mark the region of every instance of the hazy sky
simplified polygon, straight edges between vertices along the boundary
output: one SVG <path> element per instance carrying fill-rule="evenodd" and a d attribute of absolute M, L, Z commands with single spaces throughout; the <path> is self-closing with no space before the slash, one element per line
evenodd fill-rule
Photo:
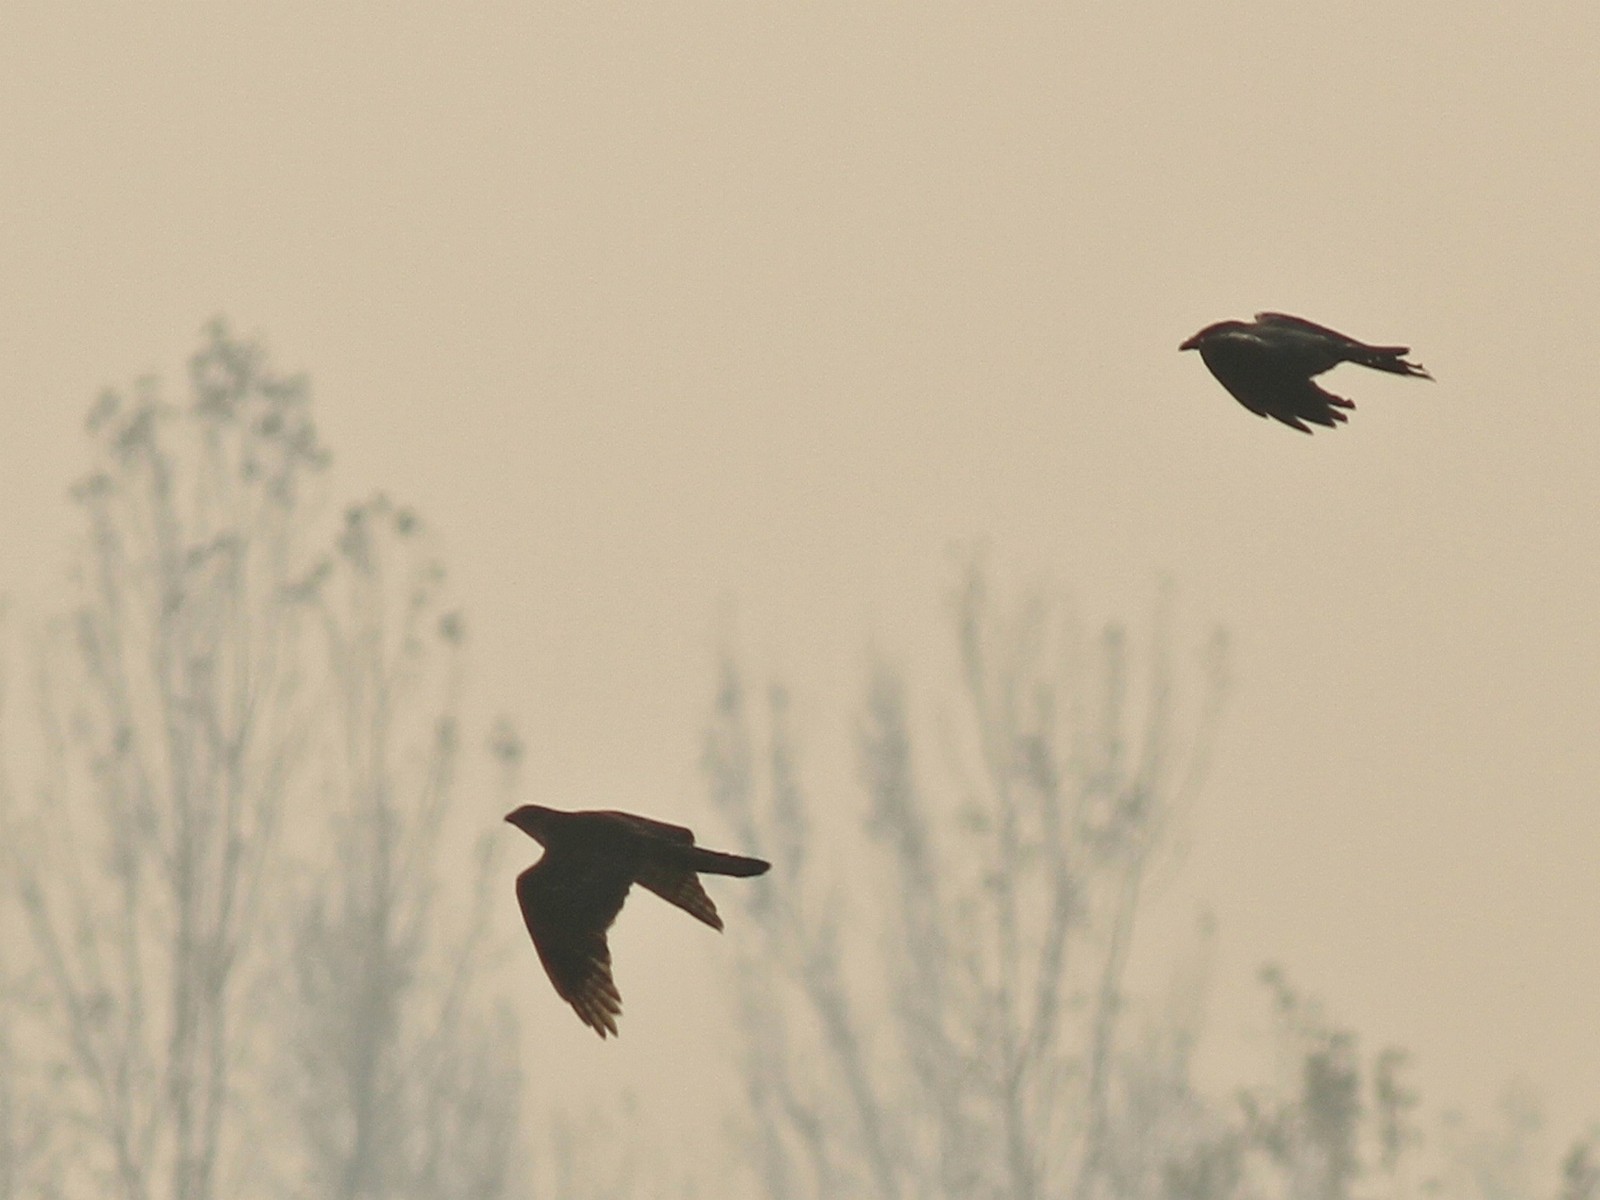
<path fill-rule="evenodd" d="M 158 371 L 177 385 L 201 324 L 218 312 L 269 342 L 279 367 L 309 371 L 339 493 L 389 489 L 431 520 L 471 623 L 477 709 L 510 713 L 529 739 L 525 799 L 708 821 L 695 762 L 726 613 L 754 664 L 789 679 L 817 780 L 854 819 L 847 750 L 869 643 L 898 653 L 939 687 L 951 545 L 985 537 L 1003 581 L 1049 580 L 1091 617 L 1145 622 L 1170 577 L 1181 640 L 1221 622 L 1234 635 L 1236 689 L 1189 855 L 1153 931 L 1209 903 L 1219 919 L 1218 1044 L 1260 1019 L 1250 975 L 1272 957 L 1373 1045 L 1396 1040 L 1419 1055 L 1428 1102 L 1481 1105 L 1513 1071 L 1534 1080 L 1565 1123 L 1600 1114 L 1600 620 L 1600 270 L 1600 7 L 1434 4 L 1397 6 L 707 4 L 350 7 L 0 7 L 0 511 L 6 548 L 0 587 L 33 613 L 52 597 L 69 545 L 65 485 L 86 463 L 81 416 L 99 388 Z M 706 932 L 635 902 L 614 940 L 628 1012 L 621 1042 L 603 1047 L 555 1001 L 530 950 L 517 962 L 536 1039 L 530 1077 L 558 1071 L 651 1096 L 655 1070 L 708 1045 L 723 1018 L 695 970 L 726 955 Z M 1204 324 L 1269 308 L 1296 312 L 1370 340 L 1409 343 L 1436 385 L 1340 367 L 1330 385 L 1359 403 L 1348 427 L 1309 438 L 1245 413 L 1177 343 Z"/>

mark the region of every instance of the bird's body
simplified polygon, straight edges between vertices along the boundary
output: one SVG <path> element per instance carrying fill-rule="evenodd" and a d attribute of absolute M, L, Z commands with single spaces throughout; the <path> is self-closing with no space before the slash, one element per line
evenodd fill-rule
<path fill-rule="evenodd" d="M 761 860 L 697 847 L 690 829 L 615 810 L 566 812 L 528 804 L 507 815 L 506 819 L 545 847 L 544 857 L 517 877 L 516 892 L 528 931 L 555 990 L 600 1037 L 617 1034 L 616 1018 L 621 1012 L 620 995 L 613 980 L 606 934 L 635 882 L 717 930 L 723 927 L 715 906 L 700 884 L 698 872 L 748 877 L 765 873 L 771 865 Z"/>
<path fill-rule="evenodd" d="M 1344 410 L 1354 409 L 1352 401 L 1329 393 L 1312 382 L 1312 378 L 1345 361 L 1399 375 L 1431 379 L 1425 368 L 1404 359 L 1410 347 L 1369 345 L 1301 318 L 1278 313 L 1257 313 L 1254 322 L 1224 321 L 1206 327 L 1181 344 L 1180 350 L 1197 349 L 1210 371 L 1246 409 L 1309 433 L 1307 422 L 1330 427 L 1347 420 Z"/>

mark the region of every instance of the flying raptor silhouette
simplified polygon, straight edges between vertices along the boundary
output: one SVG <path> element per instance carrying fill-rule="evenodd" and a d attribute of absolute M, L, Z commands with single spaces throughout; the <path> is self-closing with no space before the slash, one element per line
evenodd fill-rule
<path fill-rule="evenodd" d="M 1344 410 L 1354 409 L 1354 402 L 1321 389 L 1311 379 L 1342 362 L 1350 362 L 1390 373 L 1433 379 L 1421 365 L 1404 360 L 1410 347 L 1370 345 L 1304 319 L 1280 313 L 1257 313 L 1254 322 L 1224 321 L 1206 327 L 1181 344 L 1180 350 L 1198 350 L 1208 369 L 1243 406 L 1262 417 L 1270 417 L 1305 432 L 1312 432 L 1305 422 L 1331 427 L 1347 420 Z"/>
<path fill-rule="evenodd" d="M 724 924 L 700 882 L 698 872 L 743 877 L 765 874 L 771 864 L 757 859 L 696 847 L 692 830 L 621 811 L 564 811 L 526 804 L 504 818 L 545 847 L 541 860 L 517 876 L 516 893 L 529 934 L 555 990 L 601 1038 L 616 1034 L 622 999 L 613 978 L 606 935 L 633 884 L 639 884 L 720 932 Z"/>

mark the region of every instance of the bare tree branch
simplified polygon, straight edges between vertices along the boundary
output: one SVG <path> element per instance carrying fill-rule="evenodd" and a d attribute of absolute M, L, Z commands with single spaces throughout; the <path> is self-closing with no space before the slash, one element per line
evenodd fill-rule
<path fill-rule="evenodd" d="M 14 979 L 49 998 L 39 1015 L 6 1000 L 14 976 L 0 979 L 0 1060 L 11 1061 L 13 1021 L 26 1020 L 34 1067 L 50 1076 L 45 1144 L 8 1104 L 29 1073 L 19 1068 L 0 1083 L 0 1153 L 17 1149 L 0 1173 L 46 1190 L 138 1200 L 200 1200 L 295 1190 L 316 1197 L 507 1196 L 520 1107 L 509 1020 L 478 995 L 494 861 L 486 839 L 461 854 L 473 863 L 465 890 L 444 874 L 456 763 L 461 618 L 440 606 L 441 568 L 423 548 L 417 517 L 380 499 L 351 510 L 334 551 L 315 561 L 306 552 L 320 511 L 314 486 L 323 466 L 303 381 L 274 374 L 258 345 L 236 339 L 216 323 L 190 364 L 190 402 L 170 405 L 152 383 L 101 398 L 88 420 L 99 463 L 73 491 L 84 520 L 71 607 L 41 646 L 38 688 L 43 768 L 33 803 L 0 805 L 5 863 L 31 950 Z M 302 784 L 310 786 L 319 827 L 284 819 Z M 281 1137 L 286 1097 L 302 1102 L 296 1136 Z M 263 1055 L 267 1032 L 292 1033 L 290 1054 Z M 503 735 L 497 749 L 508 788 L 517 748 Z"/>
<path fill-rule="evenodd" d="M 846 871 L 847 885 L 823 885 L 817 833 L 801 786 L 780 689 L 755 713 L 737 669 L 726 663 L 704 761 L 713 801 L 745 843 L 770 849 L 776 869 L 748 908 L 767 936 L 766 953 L 743 972 L 760 995 L 745 1005 L 752 1121 L 762 1132 L 757 1167 L 772 1195 L 850 1194 L 1029 1198 L 1074 1193 L 1090 1200 L 1105 1187 L 1119 1106 L 1115 1101 L 1126 1007 L 1123 980 L 1141 895 L 1176 814 L 1199 780 L 1221 697 L 1221 674 L 1207 672 L 1195 697 L 1178 696 L 1163 631 L 1158 630 L 1149 687 L 1131 687 L 1124 634 L 1111 626 L 1088 654 L 1042 596 L 1002 612 L 976 561 L 961 574 L 952 602 L 961 715 L 939 721 L 934 776 L 919 765 L 918 736 L 902 671 L 880 662 L 873 668 L 857 741 L 867 799 L 864 827 L 878 853 L 867 873 Z M 853 958 L 839 930 L 873 928 L 878 948 Z"/>
<path fill-rule="evenodd" d="M 13 815 L 34 836 L 12 842 L 23 910 L 61 1018 L 62 1072 L 77 1082 L 78 1122 L 89 1150 L 75 1169 L 86 1179 L 123 1196 L 204 1200 L 218 1194 L 227 1142 L 231 1084 L 244 1033 L 235 1003 L 240 959 L 249 948 L 288 774 L 301 748 L 296 609 L 283 598 L 297 556 L 300 495 L 323 464 L 300 381 L 273 375 L 256 347 L 235 341 L 219 323 L 191 362 L 192 403 L 173 409 L 146 383 L 131 401 L 107 395 L 90 418 L 102 464 L 73 491 L 86 517 L 75 608 L 45 651 L 41 692 L 47 773 L 33 813 Z"/>
<path fill-rule="evenodd" d="M 382 497 L 348 510 L 336 553 L 305 596 L 318 617 L 328 661 L 330 743 L 323 757 L 321 792 L 330 823 L 331 861 L 319 864 L 299 898 L 291 952 L 293 989 L 284 1006 L 287 1042 L 285 1091 L 296 1096 L 297 1123 L 306 1148 L 299 1193 L 317 1198 L 493 1197 L 510 1193 L 509 1162 L 517 1144 L 518 1080 L 504 1018 L 485 1011 L 477 985 L 483 966 L 494 856 L 480 839 L 468 907 L 451 920 L 441 873 L 458 751 L 456 708 L 463 637 L 460 616 L 442 606 L 443 571 L 423 546 L 419 518 Z M 504 730 L 495 742 L 508 787 L 521 749 Z"/>

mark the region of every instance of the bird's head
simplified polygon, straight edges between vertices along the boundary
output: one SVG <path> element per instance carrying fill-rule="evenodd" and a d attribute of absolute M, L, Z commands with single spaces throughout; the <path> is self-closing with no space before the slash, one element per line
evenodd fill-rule
<path fill-rule="evenodd" d="M 1217 335 L 1247 329 L 1246 323 L 1235 320 L 1229 320 L 1208 325 L 1190 337 L 1179 346 L 1180 351 L 1199 350 L 1209 340 Z"/>
<path fill-rule="evenodd" d="M 543 845 L 547 845 L 545 834 L 554 815 L 553 810 L 537 805 L 523 805 L 507 814 L 504 819 Z"/>

